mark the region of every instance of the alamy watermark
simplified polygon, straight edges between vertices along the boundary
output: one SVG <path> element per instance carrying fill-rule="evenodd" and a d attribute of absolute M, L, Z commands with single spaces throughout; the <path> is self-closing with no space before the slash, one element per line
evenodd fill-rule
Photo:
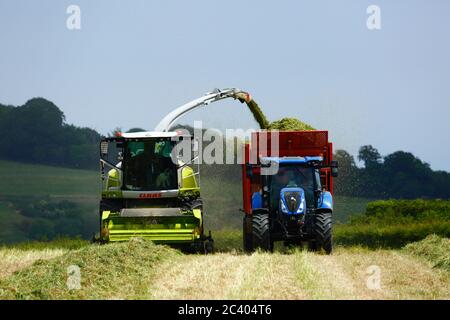
<path fill-rule="evenodd" d="M 381 268 L 377 265 L 371 265 L 366 269 L 366 273 L 368 276 L 366 279 L 366 287 L 370 290 L 381 290 Z"/>
<path fill-rule="evenodd" d="M 66 283 L 68 290 L 80 290 L 81 288 L 81 271 L 79 266 L 75 265 L 70 265 L 67 269 L 67 279 Z"/>
<path fill-rule="evenodd" d="M 67 6 L 66 13 L 69 15 L 66 20 L 66 26 L 68 30 L 80 30 L 81 28 L 81 8 L 77 5 L 72 5 L 74 4 Z"/>
<path fill-rule="evenodd" d="M 242 164 L 244 163 L 257 164 L 262 157 L 268 156 L 275 157 L 279 156 L 279 133 L 277 130 L 258 132 L 258 146 L 250 148 L 248 156 L 244 154 L 244 144 L 251 136 L 255 130 L 251 129 L 226 129 L 224 133 L 215 128 L 203 129 L 202 121 L 194 121 L 193 137 L 187 129 L 177 129 L 178 135 L 172 138 L 176 143 L 172 153 L 172 161 L 176 164 L 180 162 L 186 163 L 203 164 Z M 275 174 L 279 168 L 277 162 L 269 162 L 262 170 L 261 174 L 266 175 Z M 184 138 L 189 136 L 189 140 Z"/>
<path fill-rule="evenodd" d="M 381 30 L 381 10 L 379 6 L 375 5 L 371 5 L 367 7 L 366 12 L 369 15 L 366 21 L 366 25 L 369 30 Z"/>

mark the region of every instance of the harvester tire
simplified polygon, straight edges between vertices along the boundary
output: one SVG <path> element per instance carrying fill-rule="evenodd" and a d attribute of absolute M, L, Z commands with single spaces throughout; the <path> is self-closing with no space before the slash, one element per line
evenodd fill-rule
<path fill-rule="evenodd" d="M 253 249 L 261 249 L 265 251 L 273 251 L 273 242 L 270 235 L 270 221 L 268 213 L 259 213 L 253 215 L 252 220 L 252 241 Z"/>
<path fill-rule="evenodd" d="M 309 248 L 314 251 L 318 251 L 322 249 L 327 253 L 325 254 L 331 254 L 333 248 L 332 231 L 332 214 L 327 212 L 325 213 L 321 213 L 316 215 L 314 221 L 314 227 L 315 241 L 309 243 Z"/>
<path fill-rule="evenodd" d="M 252 221 L 251 216 L 245 215 L 243 219 L 243 248 L 244 252 L 249 253 L 253 252 L 252 233 Z"/>
<path fill-rule="evenodd" d="M 214 244 L 213 240 L 206 240 L 204 246 L 205 250 L 205 254 L 210 254 L 214 253 Z"/>

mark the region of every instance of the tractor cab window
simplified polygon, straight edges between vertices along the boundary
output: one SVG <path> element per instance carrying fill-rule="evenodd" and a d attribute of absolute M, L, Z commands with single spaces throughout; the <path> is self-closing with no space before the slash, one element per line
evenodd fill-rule
<path fill-rule="evenodd" d="M 304 189 L 307 207 L 314 207 L 314 191 L 317 178 L 316 175 L 316 170 L 308 166 L 294 165 L 285 165 L 280 167 L 277 174 L 271 176 L 270 193 L 271 205 L 273 209 L 277 208 L 279 201 L 280 190 L 287 187 L 300 188 Z"/>
<path fill-rule="evenodd" d="M 177 170 L 176 166 L 172 161 L 171 154 L 174 144 L 170 139 L 152 139 L 141 141 L 128 141 L 126 144 L 124 159 L 124 188 L 127 190 L 147 190 L 145 191 L 177 189 Z"/>

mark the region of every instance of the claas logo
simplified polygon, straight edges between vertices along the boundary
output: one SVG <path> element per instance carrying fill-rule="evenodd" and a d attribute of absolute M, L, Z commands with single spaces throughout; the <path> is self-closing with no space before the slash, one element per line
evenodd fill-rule
<path fill-rule="evenodd" d="M 162 194 L 160 193 L 141 193 L 140 195 L 139 193 L 139 198 L 161 198 Z"/>

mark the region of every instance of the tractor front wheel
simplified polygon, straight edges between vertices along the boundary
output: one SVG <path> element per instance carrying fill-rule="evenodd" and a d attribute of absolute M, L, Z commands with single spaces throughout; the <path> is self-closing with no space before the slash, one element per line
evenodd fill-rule
<path fill-rule="evenodd" d="M 268 213 L 259 213 L 253 215 L 252 220 L 252 243 L 254 250 L 259 248 L 265 251 L 273 251 L 273 242 L 270 235 L 270 221 Z"/>
<path fill-rule="evenodd" d="M 328 212 L 324 213 L 316 214 L 314 221 L 314 228 L 315 240 L 309 243 L 309 249 L 313 251 L 318 251 L 322 249 L 328 254 L 331 254 L 333 248 L 332 231 L 332 214 Z"/>

